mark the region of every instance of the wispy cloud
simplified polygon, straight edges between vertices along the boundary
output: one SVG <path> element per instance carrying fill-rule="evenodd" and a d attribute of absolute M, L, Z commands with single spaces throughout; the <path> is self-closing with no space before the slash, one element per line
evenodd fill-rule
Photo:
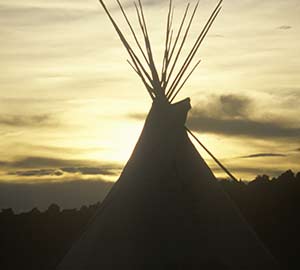
<path fill-rule="evenodd" d="M 32 177 L 30 176 L 39 176 L 37 177 L 44 176 L 60 176 L 64 173 L 58 170 L 52 169 L 40 169 L 38 170 L 27 170 L 17 171 L 12 173 L 8 173 L 11 175 L 24 176 Z"/>
<path fill-rule="evenodd" d="M 31 157 L 30 156 L 10 161 L 0 161 L 0 166 L 4 167 L 15 168 L 28 168 L 32 169 L 37 168 L 37 169 L 46 168 L 64 168 L 65 172 L 68 168 L 72 168 L 79 171 L 78 167 L 79 168 L 86 168 L 88 171 L 88 168 L 93 168 L 90 166 L 97 167 L 102 167 L 112 169 L 119 169 L 121 165 L 114 163 L 104 163 L 87 160 L 72 160 L 55 158 L 45 157 L 41 157 L 37 156 Z"/>
<path fill-rule="evenodd" d="M 254 180 L 257 175 L 261 175 L 264 174 L 274 177 L 272 176 L 277 176 L 281 174 L 286 170 L 289 168 L 283 169 L 279 169 L 275 167 L 263 167 L 237 166 L 231 166 L 229 167 L 227 166 L 231 173 L 232 173 L 239 179 L 240 179 L 240 175 L 246 174 L 248 176 L 247 178 L 243 178 L 242 180 L 249 181 Z M 212 165 L 209 167 L 211 167 L 213 171 L 218 173 L 222 173 L 224 172 L 221 168 L 216 165 Z M 249 178 L 249 175 L 252 175 L 252 179 L 251 177 Z"/>
<path fill-rule="evenodd" d="M 120 166 L 116 165 L 111 165 L 107 167 L 104 166 L 100 168 L 101 167 L 71 167 L 61 168 L 61 171 L 69 173 L 79 173 L 83 175 L 116 175 L 118 171 L 119 170 L 121 169 Z"/>
<path fill-rule="evenodd" d="M 240 157 L 241 158 L 245 159 L 250 158 L 254 158 L 269 157 L 286 157 L 286 155 L 285 154 L 275 153 L 256 153 L 258 154 L 253 154 Z"/>
<path fill-rule="evenodd" d="M 12 147 L 16 147 L 20 148 L 22 147 L 26 149 L 30 149 L 33 151 L 41 152 L 47 156 L 47 154 L 53 155 L 53 154 L 57 155 L 58 154 L 69 154 L 75 156 L 73 155 L 84 154 L 89 153 L 95 151 L 101 151 L 105 149 L 106 148 L 96 147 L 98 148 L 92 147 L 80 147 L 82 148 L 76 147 L 67 147 L 51 145 L 44 145 L 29 143 L 18 143 L 10 146 Z"/>
<path fill-rule="evenodd" d="M 167 1 L 155 0 L 143 0 L 141 1 L 144 8 L 151 7 L 151 6 L 155 6 L 163 4 L 166 5 L 167 3 Z M 135 7 L 134 2 L 135 1 L 121 1 L 121 3 L 124 9 L 128 9 L 133 8 Z M 110 9 L 110 11 L 119 11 L 120 9 L 117 3 L 113 3 L 113 4 Z M 109 4 L 109 2 L 108 1 L 104 1 L 104 3 Z"/>
<path fill-rule="evenodd" d="M 50 126 L 57 126 L 58 124 L 56 120 L 54 119 L 52 115 L 46 114 L 42 114 L 40 115 L 27 115 L 29 116 L 21 115 L 1 115 L 0 118 L 0 125 L 3 125 L 17 127 L 34 127 L 39 126 L 37 127 Z"/>
<path fill-rule="evenodd" d="M 86 161 L 60 159 L 56 158 L 52 158 L 44 157 L 33 156 L 33 157 L 29 156 L 11 161 L 0 161 L 0 165 L 3 166 L 11 168 L 31 168 L 29 169 L 38 168 L 49 168 L 58 167 L 56 168 L 67 166 L 81 166 L 86 164 Z"/>
<path fill-rule="evenodd" d="M 48 169 L 26 170 L 19 170 L 15 172 L 10 172 L 9 175 L 12 175 L 30 177 L 34 176 L 36 177 L 53 176 L 55 177 L 62 176 L 66 174 L 87 175 L 94 175 L 109 176 L 113 176 L 118 174 L 120 169 L 120 167 L 111 165 L 110 167 L 102 167 L 104 168 L 96 167 L 70 167 L 55 169 Z"/>
<path fill-rule="evenodd" d="M 109 162 L 98 163 L 94 161 L 82 160 L 69 160 L 53 158 L 41 157 L 27 157 L 13 161 L 0 161 L 0 167 L 8 169 L 8 174 L 23 177 L 43 177 L 47 176 L 56 177 L 62 177 L 74 175 L 79 176 L 97 176 L 95 175 L 104 176 L 114 176 L 119 174 L 122 168 L 120 164 L 116 163 L 107 163 Z"/>
<path fill-rule="evenodd" d="M 225 36 L 220 34 L 210 34 L 212 35 L 208 35 L 208 37 L 217 38 L 225 38 Z"/>
<path fill-rule="evenodd" d="M 131 113 L 125 116 L 129 118 L 129 119 L 138 120 L 145 120 L 147 116 L 147 114 L 141 113 Z"/>
<path fill-rule="evenodd" d="M 88 9 L 83 7 L 70 6 L 68 7 L 56 5 L 51 6 L 41 3 L 36 5 L 25 4 L 23 5 L 21 4 L 17 6 L 15 5 L 6 5 L 0 4 L 0 20 L 2 24 L 7 26 L 38 27 L 46 26 L 61 23 L 82 19 L 87 16 L 90 16 L 96 13 L 97 10 Z"/>
<path fill-rule="evenodd" d="M 39 157 L 26 157 L 26 158 L 18 160 L 12 163 L 13 166 L 16 167 L 22 167 L 26 168 L 35 167 L 41 167 L 46 166 L 44 167 L 67 166 L 73 164 L 82 164 L 86 162 L 82 161 L 69 160 L 53 158 Z"/>
<path fill-rule="evenodd" d="M 276 29 L 284 30 L 288 30 L 292 28 L 292 26 L 288 25 L 284 25 L 280 26 Z"/>

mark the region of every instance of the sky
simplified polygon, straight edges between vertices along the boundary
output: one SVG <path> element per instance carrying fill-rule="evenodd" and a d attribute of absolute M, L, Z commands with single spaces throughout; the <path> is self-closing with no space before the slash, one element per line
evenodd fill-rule
<path fill-rule="evenodd" d="M 29 183 L 29 184 L 95 180 L 115 181 L 130 155 L 142 129 L 144 120 L 151 105 L 151 100 L 142 84 L 126 62 L 128 57 L 97 0 L 55 0 L 51 1 L 31 0 L 20 2 L 0 0 L 0 183 Z M 300 59 L 299 55 L 300 41 L 300 0 L 277 0 L 271 1 L 249 0 L 225 0 L 221 12 L 197 55 L 202 62 L 176 100 L 191 96 L 192 105 L 187 124 L 207 147 L 239 178 L 251 180 L 258 174 L 277 175 L 286 170 L 300 171 L 300 125 L 298 101 L 300 97 Z M 146 16 L 157 62 L 161 59 L 162 55 L 168 0 L 143 0 Z M 184 52 L 188 51 L 218 1 L 202 0 Z M 130 35 L 115 1 L 106 1 L 107 5 L 127 36 Z M 178 26 L 187 2 L 176 0 L 174 27 Z M 131 20 L 137 25 L 132 1 L 122 1 Z M 218 177 L 225 176 L 207 155 L 198 149 Z"/>

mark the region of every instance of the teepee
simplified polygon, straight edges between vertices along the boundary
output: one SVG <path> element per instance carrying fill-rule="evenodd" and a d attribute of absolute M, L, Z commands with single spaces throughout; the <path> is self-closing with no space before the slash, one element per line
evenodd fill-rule
<path fill-rule="evenodd" d="M 98 212 L 78 241 L 76 241 L 58 266 L 58 270 L 97 270 L 172 269 L 210 269 L 258 270 L 277 269 L 273 258 L 240 214 L 238 210 L 228 196 L 220 187 L 215 177 L 192 143 L 187 132 L 191 133 L 185 126 L 187 115 L 191 107 L 189 98 L 176 103 L 172 103 L 175 98 L 199 63 L 199 61 L 188 71 L 193 58 L 221 8 L 222 1 L 219 2 L 204 28 L 197 38 L 191 50 L 176 75 L 172 77 L 197 9 L 198 2 L 188 19 L 190 5 L 187 6 L 177 33 L 173 38 L 172 22 L 173 18 L 173 6 L 170 0 L 167 22 L 165 49 L 161 73 L 155 65 L 141 0 L 135 6 L 140 28 L 144 38 L 145 50 L 141 44 L 120 1 L 116 0 L 143 58 L 144 64 L 125 37 L 104 3 L 99 0 L 131 58 L 129 62 L 144 84 L 153 102 L 142 132 L 133 152 L 120 177 L 102 204 Z"/>

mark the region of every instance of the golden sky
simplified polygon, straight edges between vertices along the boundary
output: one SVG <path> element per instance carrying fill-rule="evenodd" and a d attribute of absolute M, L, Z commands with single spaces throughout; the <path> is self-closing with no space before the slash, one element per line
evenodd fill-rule
<path fill-rule="evenodd" d="M 21 182 L 64 181 L 78 179 L 102 179 L 115 180 L 131 152 L 143 126 L 143 120 L 151 105 L 151 101 L 143 86 L 126 62 L 128 57 L 97 0 L 54 0 L 50 1 L 34 0 L 21 1 L 0 0 L 0 152 L 0 181 Z M 299 118 L 300 78 L 299 74 L 300 66 L 300 0 L 275 0 L 271 1 L 249 0 L 225 0 L 221 12 L 198 54 L 202 62 L 178 98 L 191 97 L 193 108 L 189 114 L 188 126 L 195 131 L 203 142 L 238 178 L 251 179 L 259 173 L 277 175 L 287 169 L 300 170 L 300 122 Z M 156 0 L 143 0 L 157 62 L 161 59 L 168 1 Z M 202 0 L 186 48 L 188 50 L 213 9 L 217 1 Z M 106 3 L 125 31 L 129 35 L 115 1 L 107 0 Z M 175 26 L 179 23 L 187 2 L 177 0 L 175 4 Z M 122 0 L 131 19 L 135 20 L 132 1 Z M 211 160 L 199 149 L 218 176 L 222 175 Z"/>

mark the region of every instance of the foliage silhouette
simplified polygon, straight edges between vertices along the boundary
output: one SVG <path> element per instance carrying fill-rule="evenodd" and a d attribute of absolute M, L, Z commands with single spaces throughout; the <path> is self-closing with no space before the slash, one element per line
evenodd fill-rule
<path fill-rule="evenodd" d="M 2 209 L 0 216 L 0 269 L 27 269 L 52 270 L 60 259 L 66 252 L 74 240 L 79 236 L 83 229 L 99 207 L 100 203 L 89 206 L 82 206 L 79 210 L 75 209 L 61 210 L 58 205 L 53 204 L 44 212 L 40 212 L 36 207 L 27 213 L 15 214 L 12 209 Z M 300 269 L 298 246 L 300 241 L 300 219 L 299 215 L 300 201 L 300 172 L 296 174 L 289 170 L 285 172 L 278 177 L 271 179 L 266 175 L 257 176 L 252 182 L 248 183 L 225 180 L 220 181 L 220 184 L 240 209 L 246 219 L 251 225 L 284 269 Z"/>

